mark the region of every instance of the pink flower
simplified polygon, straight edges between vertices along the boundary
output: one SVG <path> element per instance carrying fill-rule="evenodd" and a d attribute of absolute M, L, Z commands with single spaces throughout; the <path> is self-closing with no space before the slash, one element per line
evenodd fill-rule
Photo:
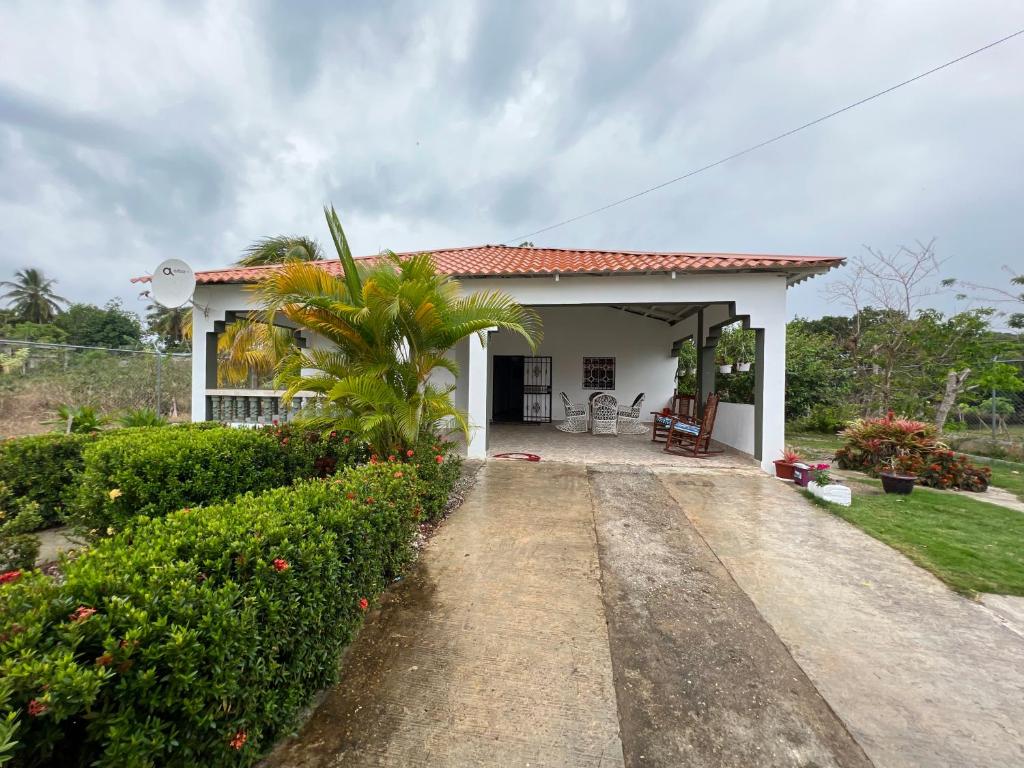
<path fill-rule="evenodd" d="M 401 478 L 404 476 L 402 471 L 397 471 L 392 475 L 396 478 Z"/>
<path fill-rule="evenodd" d="M 27 709 L 29 716 L 35 717 L 43 713 L 47 710 L 47 706 L 35 699 L 29 701 Z"/>
<path fill-rule="evenodd" d="M 820 463 L 815 466 L 815 469 L 820 470 L 825 470 L 830 468 L 830 465 L 826 463 Z"/>
<path fill-rule="evenodd" d="M 289 569 L 290 567 L 289 563 L 285 559 L 278 558 L 273 561 L 273 565 L 274 569 L 278 572 L 282 572 Z"/>
<path fill-rule="evenodd" d="M 407 459 L 408 458 L 412 458 L 414 455 L 414 450 L 410 449 L 406 452 Z"/>

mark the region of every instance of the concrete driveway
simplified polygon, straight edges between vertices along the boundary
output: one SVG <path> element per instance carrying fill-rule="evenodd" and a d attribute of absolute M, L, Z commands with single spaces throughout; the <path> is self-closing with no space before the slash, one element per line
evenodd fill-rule
<path fill-rule="evenodd" d="M 461 509 L 437 532 L 413 573 L 388 593 L 344 658 L 341 676 L 299 734 L 268 757 L 267 766 L 471 766 L 996 766 L 1024 764 L 1024 740 L 1019 721 L 1024 694 L 1024 636 L 977 604 L 958 597 L 897 553 L 818 509 L 782 485 L 749 467 L 595 465 L 488 461 Z"/>

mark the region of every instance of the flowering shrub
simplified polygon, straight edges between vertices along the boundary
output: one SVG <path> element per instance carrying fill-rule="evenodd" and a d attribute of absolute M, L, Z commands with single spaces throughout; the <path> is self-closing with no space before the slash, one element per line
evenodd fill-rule
<path fill-rule="evenodd" d="M 85 448 L 78 490 L 69 519 L 79 530 L 94 536 L 120 530 L 137 515 L 160 516 L 178 509 L 227 500 L 241 493 L 288 485 L 295 480 L 332 474 L 338 466 L 358 457 L 363 450 L 339 435 L 332 437 L 285 427 L 254 430 L 224 427 L 207 429 L 156 429 L 122 430 L 109 433 Z"/>
<path fill-rule="evenodd" d="M 826 463 L 818 463 L 812 467 L 814 481 L 817 485 L 822 486 L 828 485 L 831 481 L 830 469 L 830 465 Z"/>
<path fill-rule="evenodd" d="M 6 485 L 14 497 L 30 502 L 36 502 L 41 519 L 39 527 L 47 527 L 61 520 L 68 497 L 68 491 L 74 489 L 74 475 L 81 470 L 83 449 L 97 440 L 98 436 L 94 434 L 50 434 L 9 439 L 0 443 L 0 481 Z"/>
<path fill-rule="evenodd" d="M 840 467 L 865 471 L 872 475 L 891 470 L 904 474 L 917 476 L 918 485 L 945 489 L 954 488 L 972 491 L 984 491 L 988 488 L 991 472 L 987 467 L 975 467 L 966 456 L 956 454 L 938 441 L 938 429 L 932 424 L 904 419 L 896 419 L 891 412 L 885 418 L 858 420 L 840 434 L 846 438 L 846 444 L 836 452 L 836 459 Z"/>
<path fill-rule="evenodd" d="M 0 678 L 11 692 L 0 696 L 0 722 L 17 721 L 15 764 L 51 764 L 59 753 L 60 764 L 162 766 L 249 765 L 292 724 L 299 709 L 335 678 L 338 653 L 359 628 L 370 602 L 401 570 L 408 559 L 421 487 L 415 468 L 405 465 L 398 478 L 393 464 L 348 468 L 332 479 L 307 481 L 214 506 L 183 510 L 157 518 L 139 518 L 124 531 L 63 564 L 63 580 L 35 572 L 20 573 L 0 582 Z"/>
<path fill-rule="evenodd" d="M 943 447 L 939 440 L 938 430 L 933 424 L 907 419 L 896 418 L 891 411 L 883 418 L 861 419 L 853 422 L 839 434 L 846 442 L 835 454 L 840 468 L 862 470 L 871 472 L 891 458 L 903 455 L 923 456 Z"/>
<path fill-rule="evenodd" d="M 926 456 L 900 456 L 893 462 L 895 471 L 908 475 L 916 475 L 918 485 L 943 489 L 956 489 L 979 492 L 987 490 L 991 477 L 991 470 L 987 467 L 978 467 L 972 464 L 967 457 L 947 449 L 940 449 Z"/>

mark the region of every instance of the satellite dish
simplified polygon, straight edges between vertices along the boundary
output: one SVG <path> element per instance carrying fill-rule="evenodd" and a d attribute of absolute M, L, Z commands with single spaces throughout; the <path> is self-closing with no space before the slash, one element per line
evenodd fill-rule
<path fill-rule="evenodd" d="M 160 263 L 155 270 L 151 278 L 151 295 L 155 302 L 167 308 L 177 308 L 188 302 L 192 297 L 196 284 L 194 272 L 188 264 L 179 259 L 169 259 Z"/>

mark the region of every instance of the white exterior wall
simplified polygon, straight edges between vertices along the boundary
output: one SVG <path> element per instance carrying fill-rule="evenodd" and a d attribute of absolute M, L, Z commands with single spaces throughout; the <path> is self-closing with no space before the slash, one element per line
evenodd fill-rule
<path fill-rule="evenodd" d="M 563 390 L 574 403 L 585 402 L 594 391 L 582 389 L 582 361 L 584 357 L 616 357 L 615 389 L 605 391 L 628 405 L 639 392 L 647 393 L 641 417 L 646 421 L 650 410 L 659 410 L 668 403 L 674 390 L 677 361 L 671 354 L 672 341 L 667 336 L 665 323 L 610 308 L 609 307 L 541 307 L 536 309 L 542 320 L 545 338 L 535 352 L 531 352 L 524 339 L 508 332 L 491 334 L 488 352 L 492 372 L 494 355 L 539 355 L 552 357 L 552 417 L 558 422 L 565 417 L 559 395 Z"/>
<path fill-rule="evenodd" d="M 554 277 L 473 279 L 462 281 L 464 291 L 501 290 L 550 317 L 545 324 L 545 341 L 538 353 L 553 356 L 553 414 L 559 416 L 558 392 L 564 390 L 573 400 L 583 399 L 581 361 L 582 356 L 615 356 L 617 360 L 616 397 L 625 402 L 641 391 L 646 391 L 645 410 L 656 410 L 671 392 L 675 361 L 668 356 L 673 341 L 696 332 L 694 318 L 672 326 L 596 305 L 622 304 L 693 303 L 723 305 L 707 310 L 705 328 L 730 314 L 749 317 L 749 327 L 764 329 L 764 359 L 760 361 L 764 375 L 761 466 L 768 472 L 784 443 L 786 276 L 779 273 L 679 273 L 675 280 L 668 275 L 561 276 L 557 281 Z M 526 347 L 508 339 L 508 334 L 496 334 L 485 355 L 474 338 L 452 353 L 461 366 L 462 378 L 455 393 L 456 403 L 465 407 L 478 430 L 470 442 L 470 455 L 483 455 L 486 421 L 490 414 L 490 366 L 493 353 L 526 354 Z M 195 302 L 208 311 L 194 310 L 193 367 L 193 419 L 201 420 L 205 414 L 205 334 L 228 311 L 248 308 L 251 294 L 238 285 L 204 285 L 197 288 Z M 578 320 L 567 327 L 558 321 L 557 309 Z"/>
<path fill-rule="evenodd" d="M 755 405 L 726 402 L 720 402 L 716 416 L 713 432 L 714 440 L 751 455 L 755 452 Z"/>

